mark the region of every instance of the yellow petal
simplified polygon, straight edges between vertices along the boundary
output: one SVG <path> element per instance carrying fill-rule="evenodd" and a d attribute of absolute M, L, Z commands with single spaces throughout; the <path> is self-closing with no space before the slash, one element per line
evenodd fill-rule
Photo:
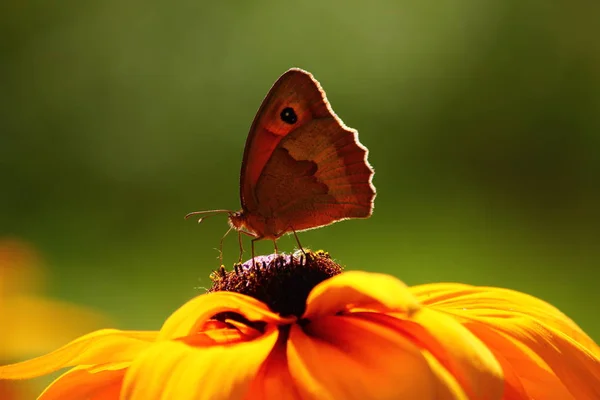
<path fill-rule="evenodd" d="M 81 366 L 73 368 L 62 375 L 49 385 L 40 396 L 37 400 L 54 400 L 75 399 L 98 400 L 118 400 L 125 371 L 130 364 L 126 363 L 111 364 L 102 366 L 88 367 Z"/>
<path fill-rule="evenodd" d="M 474 287 L 466 285 L 434 284 L 411 289 L 415 294 L 432 308 L 450 314 L 472 331 L 494 351 L 507 357 L 500 361 L 504 364 L 504 369 L 520 378 L 521 383 L 529 395 L 543 393 L 542 397 L 560 395 L 563 385 L 574 398 L 600 398 L 600 349 L 576 324 L 554 307 L 534 297 L 511 290 L 486 287 Z M 554 374 L 561 383 L 555 382 L 550 374 Z"/>
<path fill-rule="evenodd" d="M 415 344 L 427 350 L 456 380 L 470 399 L 501 399 L 504 386 L 502 370 L 500 365 L 491 352 L 477 337 L 451 317 L 435 311 L 424 308 L 407 318 L 404 314 L 394 314 L 390 316 L 373 313 L 356 314 L 356 317 L 363 317 L 383 324 L 402 332 L 413 340 Z"/>
<path fill-rule="evenodd" d="M 107 324 L 107 319 L 100 314 L 76 305 L 35 296 L 20 295 L 1 299 L 0 326 L 4 327 L 0 331 L 0 359 L 11 359 L 22 358 L 27 355 L 39 354 L 56 348 L 77 337 Z"/>
<path fill-rule="evenodd" d="M 111 363 L 130 361 L 151 344 L 156 336 L 156 332 L 143 332 L 111 330 L 107 329 L 94 332 L 79 338 L 57 350 L 46 355 L 11 365 L 0 366 L 0 379 L 25 379 L 47 374 L 69 366 Z"/>
<path fill-rule="evenodd" d="M 600 357 L 600 347 L 569 318 L 557 308 L 542 300 L 527 294 L 508 289 L 489 287 L 478 287 L 464 284 L 444 283 L 436 283 L 411 287 L 410 291 L 424 304 L 450 312 L 458 311 L 454 314 L 459 317 L 467 310 L 474 315 L 504 317 L 506 312 L 513 318 L 517 312 L 529 318 L 538 318 L 550 326 L 566 334 Z"/>
<path fill-rule="evenodd" d="M 303 328 L 296 324 L 291 327 L 288 349 L 289 368 L 303 398 L 317 398 L 325 400 L 352 399 L 415 399 L 426 400 L 435 398 L 434 377 L 427 362 L 417 347 L 396 331 L 374 323 L 349 316 L 329 316 L 314 320 Z"/>
<path fill-rule="evenodd" d="M 278 329 L 272 325 L 264 335 L 254 340 L 233 345 L 200 348 L 190 347 L 182 343 L 169 341 L 156 343 L 135 360 L 126 375 L 123 387 L 122 398 L 130 400 L 169 400 L 236 399 L 243 398 L 262 364 L 270 353 L 278 338 Z"/>
<path fill-rule="evenodd" d="M 310 293 L 307 300 L 307 308 L 303 317 L 310 320 L 320 316 L 333 315 L 340 311 L 344 311 L 352 307 L 363 307 L 367 308 L 372 306 L 389 310 L 404 311 L 409 314 L 419 309 L 420 305 L 414 296 L 409 291 L 404 283 L 389 275 L 356 271 L 350 271 L 335 276 L 317 285 Z"/>
<path fill-rule="evenodd" d="M 231 312 L 243 315 L 247 319 L 251 321 L 262 321 L 267 323 L 284 324 L 289 324 L 295 321 L 294 317 L 283 318 L 269 310 L 265 304 L 251 297 L 232 292 L 213 292 L 196 297 L 185 304 L 172 314 L 164 324 L 159 333 L 159 340 L 172 339 L 189 335 L 198 331 L 211 318 L 220 313 L 227 312 Z"/>
<path fill-rule="evenodd" d="M 472 290 L 477 287 L 460 283 L 445 283 L 435 283 L 418 285 L 410 287 L 410 291 L 425 305 L 434 304 L 439 304 L 448 298 L 451 299 L 456 297 L 463 291 L 467 292 Z"/>

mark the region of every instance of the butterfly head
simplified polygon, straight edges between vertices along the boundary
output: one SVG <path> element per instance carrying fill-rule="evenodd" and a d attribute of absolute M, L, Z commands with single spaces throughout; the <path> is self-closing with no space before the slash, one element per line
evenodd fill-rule
<path fill-rule="evenodd" d="M 243 212 L 244 211 L 236 211 L 238 212 L 233 212 L 229 213 L 228 221 L 230 226 L 238 231 L 247 229 L 246 216 Z"/>
<path fill-rule="evenodd" d="M 222 214 L 228 214 L 228 220 L 230 227 L 238 231 L 243 231 L 248 234 L 255 236 L 254 230 L 250 228 L 248 221 L 248 217 L 243 210 L 237 211 L 220 209 L 218 210 L 212 210 L 191 212 L 185 216 L 185 220 L 193 216 L 200 216 L 198 223 L 202 222 L 207 218 L 215 215 Z"/>

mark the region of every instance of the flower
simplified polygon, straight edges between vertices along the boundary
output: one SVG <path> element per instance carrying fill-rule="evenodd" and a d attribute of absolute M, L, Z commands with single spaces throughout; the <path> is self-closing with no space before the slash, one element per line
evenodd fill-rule
<path fill-rule="evenodd" d="M 0 359 L 5 362 L 22 359 L 36 353 L 47 352 L 84 333 L 97 328 L 107 323 L 107 319 L 91 310 L 68 303 L 55 300 L 39 295 L 43 280 L 41 262 L 37 253 L 31 245 L 21 240 L 0 237 Z M 5 400 L 23 398 L 31 388 L 25 385 L 9 381 L 0 381 L 0 399 Z"/>
<path fill-rule="evenodd" d="M 409 288 L 390 275 L 357 271 L 345 272 L 324 252 L 309 253 L 305 256 L 265 256 L 238 266 L 231 273 L 222 268 L 213 274 L 214 285 L 207 293 L 194 298 L 172 314 L 158 332 L 103 330 L 86 335 L 45 356 L 0 368 L 0 379 L 21 379 L 48 373 L 64 367 L 74 367 L 55 380 L 41 395 L 39 399 L 179 399 L 434 399 L 600 399 L 600 348 L 567 317 L 545 302 L 524 294 L 504 289 L 453 284 L 430 284 Z"/>

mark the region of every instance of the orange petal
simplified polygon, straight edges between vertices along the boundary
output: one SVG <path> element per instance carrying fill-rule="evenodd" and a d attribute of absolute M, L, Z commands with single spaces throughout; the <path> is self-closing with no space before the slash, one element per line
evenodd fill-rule
<path fill-rule="evenodd" d="M 288 335 L 282 333 L 271 353 L 263 364 L 252 384 L 243 400 L 260 400 L 267 399 L 290 400 L 301 400 L 303 399 L 297 389 L 297 385 L 290 373 L 288 365 L 288 360 L 286 350 L 286 344 Z"/>
<path fill-rule="evenodd" d="M 241 322 L 231 319 L 230 320 L 229 318 L 225 320 L 226 323 L 234 327 L 244 336 L 246 336 L 250 338 L 254 338 L 259 336 L 261 333 L 260 331 Z"/>
<path fill-rule="evenodd" d="M 221 329 L 219 330 L 214 330 L 207 332 L 201 332 L 177 339 L 176 340 L 184 343 L 190 346 L 197 347 L 204 347 L 217 345 L 232 344 L 245 341 L 252 339 L 251 338 L 243 334 L 237 329 Z M 256 336 L 260 336 L 259 332 Z"/>
<path fill-rule="evenodd" d="M 481 318 L 479 322 L 489 329 L 498 331 L 513 339 L 515 343 L 520 343 L 532 353 L 529 358 L 535 360 L 533 353 L 545 363 L 572 394 L 574 398 L 580 399 L 600 399 L 600 359 L 578 343 L 563 333 L 547 326 L 541 321 L 520 317 L 511 319 L 489 318 Z M 548 395 L 555 395 L 546 388 L 538 385 L 536 390 L 540 390 Z M 484 332 L 478 331 L 485 342 L 489 339 Z M 470 322 L 465 326 L 470 327 Z"/>
<path fill-rule="evenodd" d="M 189 335 L 198 331 L 211 318 L 220 313 L 227 312 L 232 312 L 240 314 L 251 321 L 262 321 L 267 323 L 282 324 L 290 324 L 296 320 L 292 317 L 284 318 L 270 311 L 268 307 L 263 303 L 251 297 L 232 292 L 213 292 L 196 297 L 185 304 L 172 314 L 164 324 L 159 333 L 159 340 L 172 339 Z"/>
<path fill-rule="evenodd" d="M 437 400 L 469 400 L 466 394 L 460 386 L 456 379 L 450 373 L 432 354 L 427 351 L 422 351 L 423 355 L 429 364 L 431 370 L 436 378 L 436 389 L 434 398 Z"/>
<path fill-rule="evenodd" d="M 385 274 L 371 273 L 360 271 L 350 271 L 335 276 L 317 285 L 310 293 L 307 300 L 307 308 L 303 317 L 310 320 L 327 315 L 333 315 L 339 311 L 343 311 L 353 307 L 363 307 L 367 308 L 373 306 L 389 310 L 404 311 L 409 314 L 419 309 L 420 305 L 416 299 L 410 292 L 404 283 L 393 277 Z"/>
<path fill-rule="evenodd" d="M 296 324 L 291 327 L 288 349 L 289 368 L 303 398 L 337 399 L 435 399 L 435 390 L 434 377 L 427 361 L 416 346 L 392 329 L 362 319 L 345 316 L 329 316 L 314 320 L 303 328 Z"/>
<path fill-rule="evenodd" d="M 407 319 L 404 314 L 395 314 L 396 318 L 391 316 L 374 313 L 351 314 L 357 317 L 364 318 L 386 325 L 411 338 L 416 345 L 427 350 L 456 380 L 470 399 L 501 399 L 504 387 L 502 369 L 490 350 L 473 334 L 454 319 L 442 313 L 423 308 Z"/>
<path fill-rule="evenodd" d="M 262 332 L 238 321 L 226 319 L 226 322 L 214 320 L 209 321 L 209 323 L 204 324 L 202 328 L 207 330 L 176 339 L 174 339 L 195 347 L 202 347 L 218 345 L 229 345 L 241 342 L 252 340 L 262 335 Z"/>
<path fill-rule="evenodd" d="M 4 366 L 0 366 L 0 379 L 25 379 L 47 374 L 69 366 L 88 364 L 94 364 L 115 363 L 132 360 L 142 350 L 149 346 L 154 340 L 157 332 L 127 331 L 111 330 L 107 329 L 94 332 L 77 339 L 57 350 L 46 355 L 18 363 Z"/>
<path fill-rule="evenodd" d="M 474 323 L 467 323 L 468 328 L 471 332 L 484 341 L 501 365 L 504 372 L 505 382 L 505 396 L 512 398 L 522 398 L 543 399 L 551 397 L 563 400 L 574 399 L 569 391 L 543 360 L 528 349 L 509 337 L 482 324 Z M 512 393 L 512 397 L 507 396 Z"/>
<path fill-rule="evenodd" d="M 98 400 L 118 400 L 125 371 L 130 364 L 128 361 L 127 363 L 122 363 L 91 367 L 76 367 L 63 374 L 47 387 L 37 400 L 54 400 L 75 399 Z"/>
<path fill-rule="evenodd" d="M 182 343 L 169 341 L 156 343 L 135 360 L 126 375 L 121 397 L 130 400 L 160 400 L 175 399 L 179 400 L 222 399 L 241 398 L 245 394 L 261 365 L 270 353 L 278 338 L 278 329 L 272 325 L 264 335 L 255 340 L 233 345 L 198 348 L 190 347 Z"/>

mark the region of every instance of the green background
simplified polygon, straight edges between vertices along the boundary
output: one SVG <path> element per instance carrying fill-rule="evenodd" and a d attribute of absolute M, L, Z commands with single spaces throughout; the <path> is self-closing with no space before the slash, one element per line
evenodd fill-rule
<path fill-rule="evenodd" d="M 200 225 L 182 218 L 187 212 L 215 208 L 239 208 L 238 179 L 244 143 L 255 112 L 275 79 L 293 65 L 311 71 L 324 87 L 337 114 L 350 126 L 359 130 L 361 141 L 369 148 L 378 194 L 373 218 L 343 222 L 300 235 L 304 247 L 325 249 L 348 268 L 388 272 L 411 284 L 450 281 L 514 288 L 543 298 L 566 312 L 597 341 L 600 337 L 598 273 L 600 227 L 600 3 L 559 1 L 276 1 L 232 2 L 111 0 L 46 2 L 4 0 L 0 13 L 0 236 L 14 236 L 32 242 L 41 252 L 50 270 L 49 295 L 104 310 L 124 329 L 157 329 L 172 311 L 211 284 L 207 274 L 218 265 L 216 246 L 227 227 L 225 217 L 215 217 Z M 228 265 L 237 258 L 237 241 L 232 234 L 224 247 Z M 279 241 L 280 249 L 291 251 L 296 243 L 286 236 Z M 259 253 L 272 252 L 272 244 L 265 242 L 256 247 Z"/>

